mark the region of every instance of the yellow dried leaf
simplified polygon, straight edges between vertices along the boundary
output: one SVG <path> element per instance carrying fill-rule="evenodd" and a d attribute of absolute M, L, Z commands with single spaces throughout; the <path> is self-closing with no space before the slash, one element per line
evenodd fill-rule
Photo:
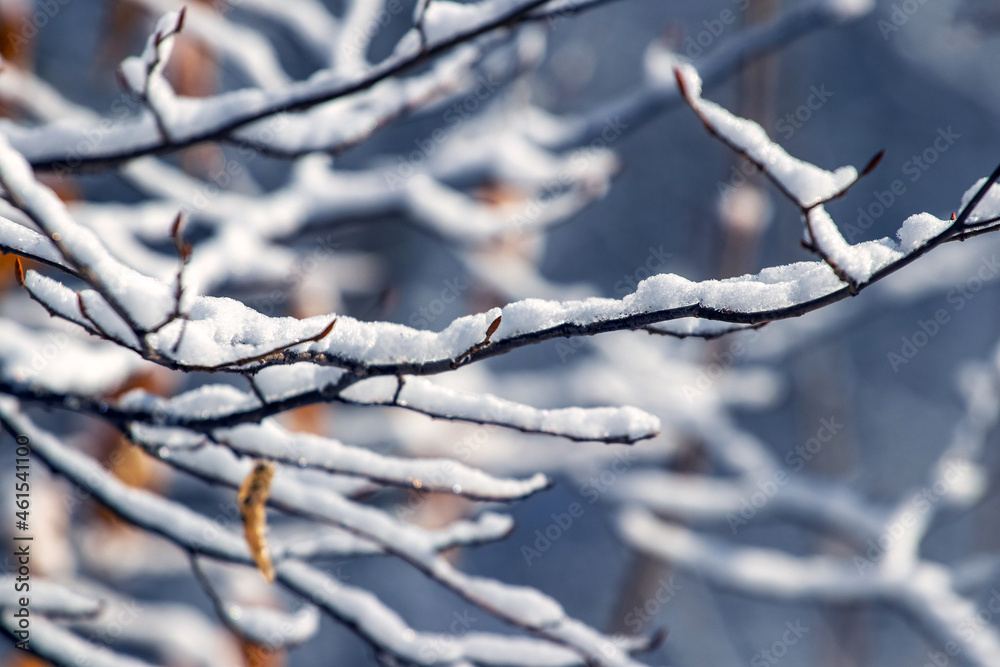
<path fill-rule="evenodd" d="M 238 504 L 243 522 L 246 539 L 254 561 L 263 574 L 268 583 L 273 583 L 275 572 L 270 558 L 266 536 L 266 504 L 275 470 L 273 463 L 262 461 L 258 461 L 239 489 Z"/>

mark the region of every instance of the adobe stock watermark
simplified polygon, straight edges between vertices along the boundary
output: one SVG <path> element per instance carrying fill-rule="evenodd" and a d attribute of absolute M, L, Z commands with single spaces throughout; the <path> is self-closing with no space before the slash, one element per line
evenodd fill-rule
<path fill-rule="evenodd" d="M 453 619 L 447 633 L 437 635 L 422 642 L 419 654 L 425 664 L 435 664 L 441 659 L 453 654 L 455 645 L 460 637 L 468 633 L 478 619 L 470 615 L 469 610 L 465 609 L 461 614 L 456 611 L 452 613 Z"/>
<path fill-rule="evenodd" d="M 442 463 L 425 478 L 433 486 L 443 486 L 460 462 L 466 463 L 490 441 L 491 433 L 500 427 L 488 422 L 478 425 L 453 445 L 454 457 L 443 459 Z M 404 502 L 397 503 L 394 509 L 395 516 L 401 521 L 411 521 L 429 501 L 434 494 L 421 489 L 412 489 Z M 488 413 L 489 419 L 499 423 L 502 418 L 499 406 L 491 406 Z M 459 493 L 461 488 L 453 487 L 453 492 Z"/>
<path fill-rule="evenodd" d="M 409 182 L 431 158 L 446 141 L 493 96 L 504 82 L 494 73 L 478 75 L 475 88 L 466 95 L 449 106 L 441 116 L 446 126 L 433 129 L 428 137 L 414 139 L 415 148 L 405 155 L 397 156 L 397 165 L 383 173 L 387 186 L 393 191 L 406 186 Z"/>
<path fill-rule="evenodd" d="M 809 461 L 816 457 L 825 445 L 831 442 L 844 427 L 835 416 L 820 419 L 820 427 L 813 436 L 787 453 L 785 457 L 786 469 L 776 469 L 769 478 L 756 480 L 753 491 L 741 497 L 739 511 L 727 513 L 726 519 L 734 535 L 756 517 L 761 510 L 779 493 L 780 489 L 792 481 L 792 474 L 801 471 Z"/>
<path fill-rule="evenodd" d="M 706 49 L 710 48 L 715 41 L 725 33 L 728 27 L 736 23 L 738 17 L 737 12 L 727 8 L 722 10 L 716 19 L 702 21 L 703 29 L 687 38 L 682 46 L 684 54 L 691 60 L 696 60 L 704 54 Z M 739 11 L 745 11 L 750 4 L 750 0 L 732 0 L 733 4 L 737 5 Z"/>
<path fill-rule="evenodd" d="M 894 205 L 899 198 L 908 191 L 907 180 L 911 185 L 916 182 L 962 137 L 949 126 L 945 128 L 938 128 L 936 136 L 928 147 L 918 154 L 914 154 L 900 166 L 902 173 L 908 180 L 894 179 L 887 190 L 873 190 L 873 202 L 866 206 L 859 206 L 857 210 L 858 216 L 855 224 L 848 223 L 842 226 L 841 230 L 846 240 L 853 243 Z"/>
<path fill-rule="evenodd" d="M 448 305 L 455 303 L 464 292 L 469 289 L 470 284 L 458 276 L 451 279 L 444 279 L 442 288 L 438 294 L 411 314 L 408 320 L 410 326 L 416 328 L 426 328 L 439 318 L 446 310 Z"/>
<path fill-rule="evenodd" d="M 113 645 L 117 639 L 123 635 L 127 628 L 133 624 L 144 610 L 142 605 L 135 599 L 118 604 L 117 614 L 110 610 L 106 611 L 101 618 L 101 628 L 90 633 L 89 640 L 93 643 L 109 647 Z M 78 655 L 74 664 L 82 666 L 89 664 L 89 660 Z"/>
<path fill-rule="evenodd" d="M 900 3 L 895 3 L 891 6 L 889 14 L 889 20 L 879 19 L 877 25 L 884 40 L 888 41 L 891 35 L 901 29 L 920 8 L 926 4 L 928 0 L 904 0 Z"/>
<path fill-rule="evenodd" d="M 869 538 L 866 544 L 867 549 L 863 555 L 855 554 L 852 561 L 860 574 L 869 569 L 876 569 L 877 565 L 893 546 L 930 508 L 938 503 L 955 486 L 969 477 L 969 462 L 953 458 L 943 469 L 940 477 L 929 486 L 924 487 L 912 495 L 906 506 L 895 517 L 891 522 L 885 524 L 884 529 L 876 540 Z"/>
<path fill-rule="evenodd" d="M 686 384 L 682 391 L 688 402 L 692 402 L 706 391 L 717 381 L 722 378 L 726 371 L 734 366 L 740 358 L 747 352 L 749 343 L 756 339 L 759 334 L 759 329 L 750 329 L 745 332 L 739 332 L 739 338 L 734 338 L 726 351 L 713 353 L 711 360 L 700 368 L 694 382 Z"/>
<path fill-rule="evenodd" d="M 557 174 L 544 182 L 538 187 L 537 192 L 519 212 L 511 217 L 509 224 L 511 232 L 517 232 L 530 225 L 540 217 L 545 207 L 576 180 L 578 174 L 584 173 L 588 165 L 620 138 L 629 127 L 618 115 L 605 119 L 601 132 L 586 145 L 576 150 L 569 159 L 569 164 L 562 166 Z"/>
<path fill-rule="evenodd" d="M 834 96 L 834 92 L 827 90 L 825 82 L 818 87 L 814 85 L 810 86 L 810 94 L 803 103 L 794 110 L 776 121 L 775 130 L 781 134 L 783 139 L 789 140 L 795 133 L 799 129 L 812 118 L 814 113 L 822 108 L 830 98 Z"/>
<path fill-rule="evenodd" d="M 656 618 L 659 613 L 679 592 L 683 587 L 672 574 L 669 578 L 662 578 L 658 580 L 658 587 L 641 605 L 637 605 L 627 612 L 623 620 L 625 625 L 633 635 L 638 635 Z"/>
<path fill-rule="evenodd" d="M 787 141 L 813 117 L 835 93 L 827 89 L 825 83 L 818 86 L 810 85 L 810 93 L 803 103 L 777 120 L 774 129 Z M 731 165 L 729 178 L 725 181 L 718 181 L 717 188 L 721 198 L 726 198 L 743 185 L 760 170 L 748 158 L 741 158 L 738 164 Z"/>
<path fill-rule="evenodd" d="M 23 19 L 18 30 L 8 28 L 7 33 L 8 48 L 10 53 L 24 53 L 23 48 L 28 45 L 49 22 L 59 13 L 63 6 L 68 5 L 71 0 L 36 0 L 27 6 L 33 6 L 35 10 L 30 16 Z"/>
<path fill-rule="evenodd" d="M 1000 263 L 995 253 L 988 258 L 982 259 L 976 273 L 965 281 L 958 284 L 947 293 L 946 301 L 951 307 L 951 311 L 941 307 L 926 319 L 918 319 L 915 328 L 910 334 L 901 336 L 899 348 L 887 352 L 887 360 L 894 373 L 898 373 L 902 367 L 910 363 L 940 332 L 945 325 L 952 321 L 954 313 L 961 311 L 973 297 L 1000 273 Z"/>
<path fill-rule="evenodd" d="M 802 625 L 801 620 L 797 619 L 793 622 L 788 620 L 785 625 L 786 629 L 778 640 L 773 642 L 771 646 L 756 653 L 750 660 L 751 667 L 765 667 L 776 664 L 788 653 L 790 648 L 795 646 L 811 629 Z"/>
<path fill-rule="evenodd" d="M 297 287 L 311 274 L 332 257 L 340 244 L 335 241 L 336 234 L 330 233 L 325 236 L 316 237 L 312 249 L 307 253 L 299 256 L 292 268 L 283 278 L 280 286 L 276 287 L 268 293 L 266 297 L 254 302 L 254 306 L 257 311 L 265 315 L 272 316 L 283 306 L 288 302 Z"/>
<path fill-rule="evenodd" d="M 46 340 L 31 358 L 29 367 L 18 367 L 15 371 L 15 378 L 21 381 L 34 378 L 50 364 L 68 344 L 69 338 L 64 332 L 46 332 Z"/>
<path fill-rule="evenodd" d="M 341 35 L 338 39 L 341 56 L 360 57 L 375 37 L 391 23 L 394 17 L 404 12 L 405 7 L 401 0 L 386 0 L 381 6 L 381 10 L 364 25 L 358 27 L 349 35 Z"/>
<path fill-rule="evenodd" d="M 994 588 L 990 591 L 991 596 L 987 602 L 974 613 L 972 617 L 960 623 L 955 629 L 956 634 L 965 642 L 972 642 L 978 634 L 984 630 L 992 631 L 992 621 L 1000 612 L 1000 590 Z M 937 651 L 927 651 L 928 661 L 921 667 L 949 667 L 953 665 L 963 665 L 968 662 L 964 660 L 950 660 L 959 656 L 962 651 L 962 647 L 957 641 L 948 641 L 943 648 L 945 652 Z"/>
<path fill-rule="evenodd" d="M 668 260 L 675 255 L 664 251 L 663 245 L 655 246 L 649 246 L 647 257 L 635 269 L 621 277 L 613 286 L 615 295 L 620 298 L 634 292 L 637 288 L 639 283 L 650 277 L 665 272 Z M 585 337 L 578 336 L 559 340 L 556 344 L 555 348 L 561 362 L 565 363 L 569 357 L 573 355 L 587 343 Z"/>
<path fill-rule="evenodd" d="M 585 513 L 585 506 L 578 502 L 571 502 L 565 512 L 550 514 L 551 522 L 544 527 L 535 530 L 533 543 L 521 545 L 520 552 L 526 563 L 530 568 L 534 561 L 550 550 L 554 543 L 561 539 Z M 580 493 L 587 498 L 588 504 L 592 505 L 618 481 L 637 460 L 637 456 L 630 447 L 619 450 L 613 463 L 596 476 L 587 480 L 581 485 Z"/>

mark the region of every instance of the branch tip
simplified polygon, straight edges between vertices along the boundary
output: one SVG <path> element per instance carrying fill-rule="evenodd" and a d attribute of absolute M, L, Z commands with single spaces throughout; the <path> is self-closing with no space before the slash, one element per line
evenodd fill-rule
<path fill-rule="evenodd" d="M 679 90 L 683 98 L 690 103 L 691 99 L 687 85 L 682 72 L 679 66 L 674 66 L 673 70 L 678 87 Z"/>
<path fill-rule="evenodd" d="M 336 316 L 324 329 L 316 336 L 311 340 L 317 341 L 321 340 L 331 333 L 337 321 Z"/>
<path fill-rule="evenodd" d="M 652 635 L 649 640 L 648 646 L 648 650 L 651 651 L 655 650 L 661 646 L 665 642 L 669 635 L 669 628 L 665 627 L 658 628 Z"/>
<path fill-rule="evenodd" d="M 867 175 L 876 169 L 879 165 L 884 157 L 886 150 L 882 149 L 871 159 L 861 172 L 859 178 Z"/>
<path fill-rule="evenodd" d="M 184 211 L 179 211 L 171 225 L 170 230 L 170 235 L 174 242 L 178 255 L 182 262 L 186 262 L 190 257 L 192 250 L 192 246 L 184 241 L 183 236 L 183 228 L 186 218 Z"/>

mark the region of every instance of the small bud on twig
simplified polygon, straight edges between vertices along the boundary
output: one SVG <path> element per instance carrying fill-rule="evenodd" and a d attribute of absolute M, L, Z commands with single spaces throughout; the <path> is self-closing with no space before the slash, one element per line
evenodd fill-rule
<path fill-rule="evenodd" d="M 883 149 L 878 152 L 869 162 L 860 173 L 860 176 L 865 176 L 873 171 L 879 165 L 883 158 L 885 154 L 885 150 Z"/>
<path fill-rule="evenodd" d="M 487 329 L 484 343 L 488 345 L 491 341 L 491 337 L 497 330 L 501 324 L 502 316 L 498 316 L 489 326 Z"/>

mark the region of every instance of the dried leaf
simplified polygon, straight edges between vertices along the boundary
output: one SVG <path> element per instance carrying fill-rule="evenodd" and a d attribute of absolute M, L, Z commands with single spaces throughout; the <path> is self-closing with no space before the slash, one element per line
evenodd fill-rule
<path fill-rule="evenodd" d="M 23 287 L 25 283 L 25 273 L 23 265 L 20 258 L 15 258 L 14 262 L 14 266 L 15 276 L 17 281 L 19 285 Z"/>
<path fill-rule="evenodd" d="M 286 663 L 285 659 L 286 655 L 284 651 L 274 649 L 245 639 L 241 641 L 241 646 L 247 667 L 283 667 Z"/>
<path fill-rule="evenodd" d="M 501 324 L 502 316 L 498 316 L 489 326 L 486 332 L 485 342 L 489 343 L 492 335 L 496 332 L 500 325 Z"/>
<path fill-rule="evenodd" d="M 337 321 L 337 318 L 334 318 L 326 328 L 317 335 L 307 340 L 308 341 L 317 341 L 321 340 L 327 336 L 331 333 Z"/>
<path fill-rule="evenodd" d="M 275 574 L 269 553 L 266 537 L 266 504 L 275 470 L 273 463 L 262 461 L 258 461 L 239 489 L 238 504 L 243 522 L 246 539 L 254 561 L 263 574 L 268 583 L 273 583 Z"/>

